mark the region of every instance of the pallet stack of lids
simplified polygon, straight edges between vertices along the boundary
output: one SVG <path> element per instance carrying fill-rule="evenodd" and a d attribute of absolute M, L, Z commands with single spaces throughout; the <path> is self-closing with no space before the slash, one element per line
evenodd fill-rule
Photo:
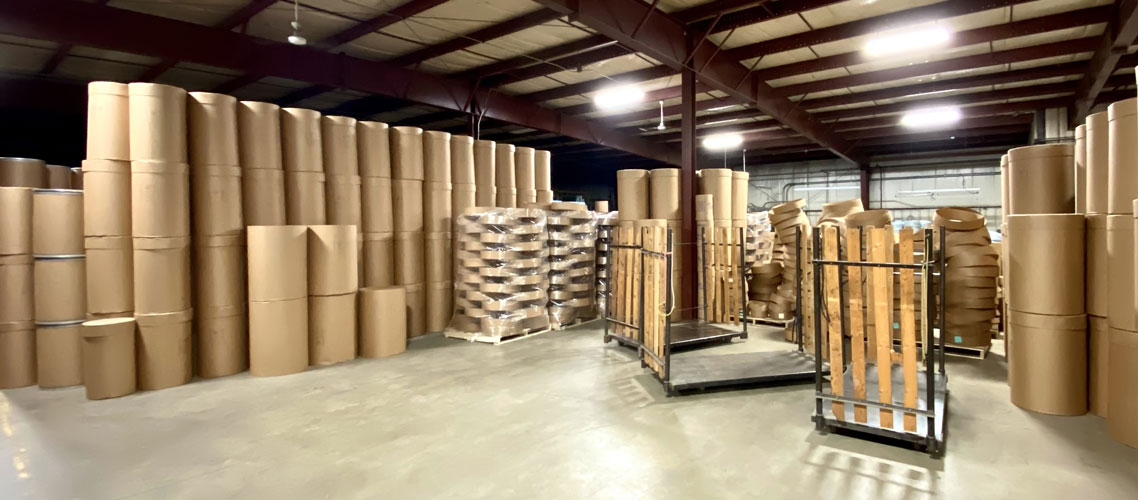
<path fill-rule="evenodd" d="M 783 248 L 782 279 L 775 292 L 769 311 L 772 318 L 787 319 L 793 317 L 796 309 L 799 292 L 797 283 L 799 271 L 801 272 L 804 285 L 808 286 L 813 281 L 808 277 L 812 270 L 807 264 L 809 260 L 810 236 L 810 223 L 804 211 L 805 202 L 802 198 L 773 206 L 769 213 L 770 220 L 779 243 Z M 801 292 L 802 304 L 812 304 L 806 289 Z M 803 326 L 804 330 L 810 329 L 813 322 L 804 319 Z M 809 334 L 803 337 L 809 339 Z"/>
<path fill-rule="evenodd" d="M 991 343 L 993 321 L 996 317 L 996 291 L 999 272 L 999 254 L 993 246 L 986 225 L 986 219 L 978 212 L 963 208 L 950 207 L 937 210 L 934 219 L 934 227 L 945 227 L 945 255 L 947 271 L 944 302 L 946 333 L 945 344 L 976 348 L 987 348 Z"/>
<path fill-rule="evenodd" d="M 549 264 L 549 315 L 551 323 L 556 327 L 569 324 L 575 320 L 594 317 L 595 308 L 595 258 L 597 230 L 596 220 L 585 204 L 576 202 L 553 202 L 550 207 L 546 221 L 548 238 Z"/>
<path fill-rule="evenodd" d="M 774 252 L 775 244 L 775 235 L 770 225 L 769 212 L 748 213 L 748 224 L 753 230 L 757 252 L 754 262 L 751 267 L 748 282 L 748 316 L 756 318 L 772 318 L 771 309 L 772 299 L 778 286 L 781 282 L 782 265 L 780 252 L 780 259 L 776 260 Z"/>
<path fill-rule="evenodd" d="M 326 178 L 323 159 L 323 146 L 321 132 L 321 115 L 317 111 L 299 108 L 281 108 L 280 114 L 282 157 L 285 173 L 286 217 L 287 223 L 291 225 L 321 225 L 327 223 L 326 192 L 325 188 Z"/>
<path fill-rule="evenodd" d="M 452 135 L 444 132 L 428 131 L 423 133 L 424 171 L 426 181 L 424 185 L 424 239 L 426 292 L 425 332 L 440 332 L 445 328 L 453 312 L 453 264 L 452 235 L 453 214 L 452 187 Z"/>
<path fill-rule="evenodd" d="M 287 223 L 285 184 L 285 174 L 282 156 L 281 129 L 281 111 L 278 105 L 263 102 L 243 101 L 237 105 L 238 127 L 237 131 L 239 160 L 241 168 L 243 215 L 246 225 L 283 225 Z"/>
<path fill-rule="evenodd" d="M 424 185 L 425 175 L 423 130 L 416 127 L 391 127 L 390 132 L 391 164 L 393 177 L 392 186 L 394 218 L 394 272 L 395 284 L 405 286 L 407 307 L 410 313 L 407 331 L 408 337 L 422 336 L 426 331 L 426 303 L 424 230 L 425 226 L 424 207 Z"/>
<path fill-rule="evenodd" d="M 235 98 L 220 94 L 192 92 L 187 100 L 192 194 L 193 223 L 194 319 L 198 375 L 207 378 L 220 377 L 242 372 L 248 369 L 248 345 L 245 285 L 245 225 L 242 198 L 242 173 L 237 136 L 237 102 Z"/>
<path fill-rule="evenodd" d="M 312 366 L 333 364 L 353 360 L 357 354 L 357 292 L 359 288 L 358 243 L 359 232 L 357 225 L 316 225 L 307 227 L 307 250 L 308 364 Z"/>
<path fill-rule="evenodd" d="M 617 225 L 618 213 L 608 211 L 608 200 L 596 201 L 594 213 L 597 226 L 596 253 L 596 289 L 597 311 L 599 315 L 606 316 L 609 289 L 608 285 L 611 269 L 611 252 L 609 245 L 613 240 L 613 230 Z"/>
<path fill-rule="evenodd" d="M 278 226 L 247 226 L 249 324 L 249 369 L 253 376 L 276 376 L 304 371 L 309 364 L 309 334 L 308 233 L 306 226 L 298 225 Z"/>
<path fill-rule="evenodd" d="M 496 144 L 494 148 L 494 161 L 493 166 L 495 190 L 495 206 L 505 208 L 517 207 L 518 199 L 515 160 L 516 162 L 516 147 L 511 144 Z"/>
<path fill-rule="evenodd" d="M 0 187 L 0 236 L 0 288 L 3 298 L 0 302 L 0 389 L 23 387 L 36 384 L 37 378 L 33 262 L 33 196 L 31 188 L 19 187 Z"/>
<path fill-rule="evenodd" d="M 358 167 L 361 177 L 361 221 L 362 227 L 360 260 L 363 271 L 361 278 L 363 287 L 388 287 L 395 284 L 394 258 L 394 225 L 390 134 L 388 125 L 380 122 L 361 121 L 357 123 Z"/>

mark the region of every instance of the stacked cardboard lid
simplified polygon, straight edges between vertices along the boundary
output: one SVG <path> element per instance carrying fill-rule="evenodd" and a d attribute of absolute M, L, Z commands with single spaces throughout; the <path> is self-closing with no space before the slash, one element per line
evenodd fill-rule
<path fill-rule="evenodd" d="M 970 209 L 951 207 L 937 210 L 934 220 L 934 227 L 945 227 L 945 252 L 947 271 L 945 306 L 946 314 L 946 343 L 973 347 L 990 345 L 992 321 L 996 316 L 995 294 L 999 272 L 999 254 L 993 247 L 982 215 Z"/>
<path fill-rule="evenodd" d="M 594 310 L 595 250 L 597 230 L 595 218 L 583 203 L 557 202 L 551 205 L 546 219 L 549 251 L 549 319 L 556 325 L 567 324 L 578 318 L 591 317 Z"/>
<path fill-rule="evenodd" d="M 606 311 L 608 288 L 611 269 L 611 264 L 610 260 L 612 255 L 609 245 L 613 240 L 613 228 L 617 227 L 618 219 L 616 212 L 594 212 L 597 230 L 596 247 L 596 267 L 597 309 L 600 314 Z"/>
<path fill-rule="evenodd" d="M 818 225 L 834 224 L 840 227 L 846 227 L 845 218 L 850 215 L 864 211 L 864 207 L 860 198 L 827 203 L 823 205 L 822 212 L 818 221 Z"/>

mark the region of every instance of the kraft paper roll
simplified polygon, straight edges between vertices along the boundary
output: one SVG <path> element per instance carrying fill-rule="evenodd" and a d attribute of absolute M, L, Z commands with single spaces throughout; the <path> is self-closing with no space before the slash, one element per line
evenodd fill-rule
<path fill-rule="evenodd" d="M 472 184 L 453 184 L 451 194 L 451 205 L 452 215 L 460 213 L 469 208 L 477 206 L 477 196 L 476 185 Z"/>
<path fill-rule="evenodd" d="M 45 165 L 46 169 L 49 189 L 71 189 L 70 182 L 70 176 L 71 172 L 69 167 L 58 165 Z"/>
<path fill-rule="evenodd" d="M 515 165 L 515 174 L 516 188 L 520 191 L 525 190 L 527 191 L 536 190 L 535 149 L 528 147 L 518 147 L 515 151 L 514 159 Z"/>
<path fill-rule="evenodd" d="M 131 182 L 132 236 L 152 238 L 186 237 L 190 235 L 190 189 L 187 163 L 144 162 L 136 161 L 131 163 Z"/>
<path fill-rule="evenodd" d="M 394 257 L 395 253 L 394 246 L 394 234 L 390 232 L 384 233 L 364 233 L 363 254 L 364 273 L 363 278 L 363 285 L 369 287 L 380 287 L 391 286 L 395 284 Z"/>
<path fill-rule="evenodd" d="M 7 389 L 31 386 L 36 384 L 36 337 L 34 328 L 30 325 L 19 329 L 5 330 L 0 328 L 0 389 Z"/>
<path fill-rule="evenodd" d="M 300 299 L 308 296 L 308 232 L 306 226 L 291 225 L 287 226 L 248 226 L 247 231 L 248 300 L 257 302 L 282 301 Z"/>
<path fill-rule="evenodd" d="M 1087 212 L 1094 214 L 1108 214 L 1109 145 L 1108 116 L 1106 111 L 1089 115 L 1086 120 L 1087 174 Z"/>
<path fill-rule="evenodd" d="M 1131 447 L 1138 448 L 1138 426 L 1133 425 L 1138 416 L 1138 332 L 1111 328 L 1107 414 L 1107 429 L 1112 438 Z"/>
<path fill-rule="evenodd" d="M 621 221 L 633 221 L 650 217 L 649 193 L 650 189 L 649 171 L 638 169 L 617 170 L 617 200 L 618 216 Z"/>
<path fill-rule="evenodd" d="M 650 171 L 650 216 L 654 219 L 681 219 L 680 202 L 680 169 L 674 168 L 658 168 Z"/>
<path fill-rule="evenodd" d="M 408 313 L 407 336 L 410 338 L 424 335 L 426 332 L 426 298 L 425 287 L 423 283 L 403 285 L 406 291 L 406 300 Z"/>
<path fill-rule="evenodd" d="M 388 178 L 392 177 L 390 144 L 389 139 L 389 128 L 386 123 L 367 121 L 358 121 L 357 128 L 359 175 L 366 177 L 377 177 Z"/>
<path fill-rule="evenodd" d="M 1075 128 L 1074 164 L 1075 162 L 1075 198 L 1076 202 L 1075 213 L 1087 213 L 1086 206 L 1087 189 L 1086 168 L 1087 155 L 1086 138 L 1086 125 L 1080 125 Z"/>
<path fill-rule="evenodd" d="M 404 287 L 372 287 L 364 288 L 359 291 L 359 313 L 360 319 L 359 346 L 360 356 L 367 358 L 382 358 L 402 353 L 406 349 L 408 318 L 406 295 Z"/>
<path fill-rule="evenodd" d="M 494 184 L 500 191 L 503 189 L 517 189 L 515 158 L 516 155 L 515 146 L 510 144 L 496 144 L 495 149 L 495 157 L 494 166 L 495 180 Z"/>
<path fill-rule="evenodd" d="M 271 103 L 251 101 L 241 101 L 237 107 L 238 141 L 239 162 L 242 167 L 248 169 L 263 169 L 278 170 L 283 169 L 281 133 L 280 107 Z"/>
<path fill-rule="evenodd" d="M 452 193 L 451 184 L 442 182 L 434 182 L 428 181 L 424 183 L 424 202 L 423 207 L 424 231 L 431 232 L 450 231 L 452 220 Z"/>
<path fill-rule="evenodd" d="M 83 383 L 82 372 L 82 341 L 81 337 L 82 321 L 56 326 L 37 326 L 35 333 L 36 366 L 38 385 L 42 388 L 55 388 L 76 386 Z"/>
<path fill-rule="evenodd" d="M 83 322 L 82 327 L 81 364 L 87 400 L 95 400 L 119 397 L 135 392 L 137 385 L 136 379 L 135 338 L 137 325 L 134 318 L 110 318 Z"/>
<path fill-rule="evenodd" d="M 127 85 L 114 82 L 96 81 L 88 83 L 87 130 L 86 157 L 88 160 L 99 159 L 130 161 L 129 94 Z"/>
<path fill-rule="evenodd" d="M 249 336 L 250 374 L 257 377 L 285 375 L 305 371 L 309 363 L 309 314 L 307 296 L 290 300 L 249 303 Z"/>
<path fill-rule="evenodd" d="M 242 201 L 242 170 L 238 167 L 212 165 L 195 167 L 192 183 L 193 225 L 194 236 L 198 238 L 210 236 L 239 236 L 243 234 L 245 225 Z"/>
<path fill-rule="evenodd" d="M 713 212 L 715 220 L 732 220 L 732 212 L 733 174 L 732 170 L 723 168 L 703 169 L 700 176 L 700 194 L 710 194 L 714 196 Z"/>
<path fill-rule="evenodd" d="M 427 283 L 426 296 L 426 316 L 425 331 L 430 332 L 440 332 L 444 330 L 449 322 L 454 310 L 454 290 L 452 281 Z"/>
<path fill-rule="evenodd" d="M 600 213 L 609 213 L 609 200 L 596 200 L 594 203 L 594 211 Z"/>
<path fill-rule="evenodd" d="M 17 187 L 0 187 L 0 221 L 0 256 L 11 255 L 25 255 L 33 253 L 33 189 Z"/>
<path fill-rule="evenodd" d="M 425 280 L 424 253 L 424 232 L 394 232 L 394 259 L 395 283 L 401 285 L 421 283 Z"/>
<path fill-rule="evenodd" d="M 321 114 L 314 110 L 298 108 L 280 108 L 280 117 L 282 153 L 282 162 L 285 170 L 291 172 L 324 172 L 320 122 Z"/>
<path fill-rule="evenodd" d="M 390 141 L 392 174 L 394 179 L 417 180 L 421 181 L 425 179 L 425 174 L 422 129 L 415 127 L 390 127 Z"/>
<path fill-rule="evenodd" d="M 205 92 L 189 92 L 187 101 L 189 162 L 195 166 L 217 165 L 234 166 L 239 165 L 237 114 L 237 99 L 228 95 Z"/>
<path fill-rule="evenodd" d="M 337 225 L 350 225 L 356 227 L 358 233 L 362 224 L 362 204 L 361 177 L 353 175 L 327 175 L 326 180 L 326 219 L 328 224 Z"/>
<path fill-rule="evenodd" d="M 474 148 L 474 140 L 471 136 L 457 135 L 451 136 L 450 147 L 450 155 L 451 177 L 450 182 L 457 184 L 467 184 L 474 185 L 476 182 Z"/>
<path fill-rule="evenodd" d="M 362 233 L 389 232 L 394 231 L 392 182 L 391 178 L 375 177 L 362 177 L 361 182 Z"/>
<path fill-rule="evenodd" d="M 503 208 L 517 208 L 518 192 L 517 188 L 508 188 L 498 187 L 496 190 L 496 206 Z"/>
<path fill-rule="evenodd" d="M 1009 287 L 1013 292 L 1009 298 L 1009 307 L 1017 311 L 1035 314 L 1073 315 L 1085 313 L 1085 270 L 1085 217 L 1075 214 L 1058 214 L 1054 215 L 1013 215 L 1006 218 L 1009 232 L 1010 280 Z"/>
<path fill-rule="evenodd" d="M 474 155 L 475 183 L 477 187 L 477 206 L 490 207 L 495 206 L 496 194 L 496 145 L 493 141 L 481 140 L 476 140 L 473 147 Z"/>
<path fill-rule="evenodd" d="M 248 347 L 249 343 L 248 331 L 247 305 L 243 303 L 236 306 L 223 307 L 206 310 L 199 309 L 195 310 L 194 328 L 197 351 L 197 374 L 204 378 L 216 378 L 248 371 L 249 357 Z"/>
<path fill-rule="evenodd" d="M 46 164 L 41 160 L 22 158 L 0 157 L 0 186 L 11 187 L 48 188 Z"/>
<path fill-rule="evenodd" d="M 534 163 L 535 167 L 535 188 L 539 191 L 552 191 L 551 182 L 551 152 L 544 150 L 536 150 Z"/>
<path fill-rule="evenodd" d="M 357 119 L 343 116 L 322 116 L 320 120 L 323 160 L 325 173 L 331 175 L 356 176 L 360 175 L 359 170 L 358 144 L 357 137 Z"/>
<path fill-rule="evenodd" d="M 732 214 L 731 218 L 734 220 L 745 220 L 748 210 L 749 184 L 749 173 L 736 171 L 732 173 L 732 193 L 731 197 L 732 205 Z"/>
<path fill-rule="evenodd" d="M 201 318 L 202 313 L 225 307 L 241 306 L 246 303 L 246 257 L 245 238 L 241 236 L 224 236 L 222 237 L 203 237 L 194 241 L 193 260 L 195 306 Z"/>
<path fill-rule="evenodd" d="M 307 291 L 308 295 L 339 295 L 354 292 L 359 288 L 358 280 L 359 272 L 357 249 L 357 241 L 358 231 L 356 227 L 345 225 L 315 225 L 308 227 L 307 248 L 308 273 L 307 280 L 308 284 Z"/>
<path fill-rule="evenodd" d="M 165 314 L 191 309 L 191 287 L 189 238 L 133 238 L 134 306 L 136 314 Z"/>
<path fill-rule="evenodd" d="M 56 323 L 83 319 L 86 312 L 86 281 L 85 258 L 81 256 L 61 258 L 37 258 L 34 264 L 35 318 L 37 323 Z"/>
<path fill-rule="evenodd" d="M 356 291 L 342 295 L 322 296 L 310 296 L 308 300 L 309 314 L 308 363 L 313 366 L 333 364 L 355 359 L 357 354 L 356 336 L 357 316 L 357 302 Z"/>
<path fill-rule="evenodd" d="M 1088 316 L 1089 323 L 1088 364 L 1088 381 L 1089 411 L 1100 417 L 1106 417 L 1108 413 L 1109 389 L 1109 363 L 1111 335 L 1111 331 L 1106 318 Z"/>
<path fill-rule="evenodd" d="M 1011 310 L 1009 320 L 1015 332 L 1016 341 L 1011 344 L 1009 356 L 1015 360 L 1010 369 L 1011 401 L 1021 408 L 1036 412 L 1057 415 L 1081 415 L 1087 412 L 1087 321 L 1085 315 L 1061 316 L 1033 315 Z"/>
<path fill-rule="evenodd" d="M 1108 174 L 1107 178 L 1108 214 L 1132 214 L 1132 201 L 1138 197 L 1138 141 L 1134 141 L 1138 135 L 1138 97 L 1112 103 L 1108 108 Z"/>
<path fill-rule="evenodd" d="M 183 89 L 166 85 L 136 82 L 128 85 L 129 105 L 129 144 L 131 161 L 149 161 L 179 163 L 184 163 L 188 161 L 187 142 L 187 93 Z"/>
<path fill-rule="evenodd" d="M 536 203 L 541 204 L 548 204 L 553 203 L 554 198 L 554 194 L 552 191 L 542 190 L 535 191 L 536 195 Z"/>
<path fill-rule="evenodd" d="M 86 255 L 86 313 L 97 315 L 134 312 L 134 282 L 132 237 L 89 237 L 85 239 Z"/>
<path fill-rule="evenodd" d="M 451 134 L 445 132 L 431 131 L 424 131 L 423 136 L 424 178 L 428 182 L 436 182 L 451 183 Z"/>
<path fill-rule="evenodd" d="M 84 160 L 82 164 L 86 179 L 86 186 L 83 192 L 84 216 L 84 235 L 89 236 L 131 236 L 131 166 L 129 161 L 109 160 Z"/>
<path fill-rule="evenodd" d="M 1135 258 L 1134 245 L 1134 219 L 1129 215 L 1109 215 L 1107 219 L 1107 315 L 1110 327 L 1131 331 L 1138 331 L 1138 311 L 1135 307 L 1135 298 L 1134 287 L 1135 273 L 1134 262 Z M 1013 287 L 1013 299 L 1017 293 Z"/>
<path fill-rule="evenodd" d="M 319 172 L 285 171 L 286 219 L 289 225 L 318 225 L 327 223 L 325 180 L 325 174 Z"/>
<path fill-rule="evenodd" d="M 38 189 L 33 192 L 32 246 L 34 254 L 47 256 L 56 255 L 81 255 L 83 251 L 83 192 L 76 190 L 56 190 Z"/>
<path fill-rule="evenodd" d="M 1097 215 L 1087 215 L 1086 230 L 1086 306 L 1089 315 L 1105 318 L 1108 314 L 1108 291 L 1109 271 L 1107 241 L 1107 215 L 1095 214 Z"/>
<path fill-rule="evenodd" d="M 424 227 L 423 195 L 424 187 L 423 181 L 394 178 L 392 185 L 392 189 L 394 213 L 394 227 L 396 231 L 404 232 L 411 231 L 422 231 Z"/>
<path fill-rule="evenodd" d="M 243 169 L 242 184 L 243 217 L 246 225 L 284 225 L 287 221 L 284 171 L 280 169 L 251 169 Z"/>
<path fill-rule="evenodd" d="M 189 382 L 193 375 L 191 338 L 192 322 L 192 310 L 160 314 L 136 314 L 135 318 L 138 326 L 138 334 L 136 338 L 136 354 L 138 382 L 138 388 L 142 390 L 157 390 L 182 385 Z"/>
<path fill-rule="evenodd" d="M 1009 176 L 1008 165 L 1009 158 L 1007 154 L 1001 156 L 1000 170 L 1001 176 L 1001 207 L 1002 213 L 1010 215 L 1010 210 L 1011 206 L 1010 201 Z"/>
<path fill-rule="evenodd" d="M 1011 207 L 1010 214 L 1032 214 L 1073 213 L 1075 208 L 1075 189 L 1073 165 L 1074 147 L 1073 143 L 1061 143 L 1020 147 L 1009 150 L 1009 190 Z M 1134 132 L 1138 137 L 1138 129 Z"/>
<path fill-rule="evenodd" d="M 0 324 L 29 323 L 36 319 L 35 308 L 35 280 L 34 265 L 30 255 L 0 257 L 0 289 L 3 293 L 3 300 L 0 300 Z"/>
<path fill-rule="evenodd" d="M 433 233 L 424 233 L 425 261 L 425 278 L 428 283 L 447 281 L 452 279 L 452 270 L 454 257 L 450 232 L 437 232 Z"/>

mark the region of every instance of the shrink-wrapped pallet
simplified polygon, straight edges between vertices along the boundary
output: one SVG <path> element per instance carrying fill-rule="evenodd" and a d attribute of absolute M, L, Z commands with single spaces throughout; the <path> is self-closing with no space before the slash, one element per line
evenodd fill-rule
<path fill-rule="evenodd" d="M 596 236 L 597 238 L 596 219 L 583 203 L 569 202 L 558 202 L 551 205 L 546 220 L 549 257 L 549 317 L 554 328 L 572 323 L 575 319 L 593 318 L 595 309 L 594 295 Z"/>
<path fill-rule="evenodd" d="M 609 245 L 613 242 L 614 230 L 619 222 L 617 212 L 597 211 L 593 213 L 596 219 L 597 237 L 595 242 L 596 254 L 596 268 L 597 310 L 600 315 L 606 315 L 609 289 L 609 283 L 612 266 L 610 260 L 613 256 Z"/>

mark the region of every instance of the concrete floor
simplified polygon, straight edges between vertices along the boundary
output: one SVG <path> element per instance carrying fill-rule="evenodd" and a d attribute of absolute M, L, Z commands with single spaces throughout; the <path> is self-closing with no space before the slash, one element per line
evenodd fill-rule
<path fill-rule="evenodd" d="M 1132 499 L 1138 497 L 1138 451 L 1111 441 L 1098 417 L 1061 418 L 1026 413 L 1009 403 L 1002 355 L 982 361 L 952 359 L 949 368 L 951 397 L 947 457 L 937 461 L 918 451 L 837 435 L 819 435 L 810 421 L 812 385 L 728 392 L 669 398 L 626 349 L 602 344 L 598 323 L 499 346 L 475 345 L 436 336 L 415 341 L 407 354 L 384 360 L 363 360 L 291 376 L 257 379 L 247 374 L 106 401 L 86 402 L 81 388 L 58 390 L 23 389 L 0 392 L 0 498 L 194 498 L 368 498 L 618 499 L 775 498 Z M 787 347 L 772 328 L 718 352 Z"/>

